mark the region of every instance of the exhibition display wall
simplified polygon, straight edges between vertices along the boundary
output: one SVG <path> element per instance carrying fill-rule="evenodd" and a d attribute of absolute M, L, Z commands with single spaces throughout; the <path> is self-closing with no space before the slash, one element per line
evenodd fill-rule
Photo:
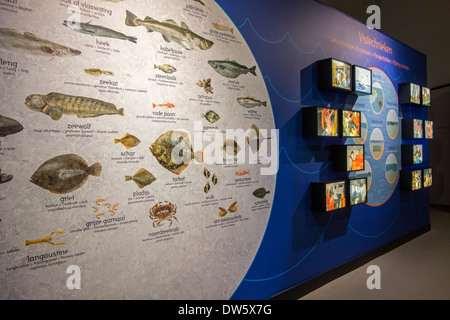
<path fill-rule="evenodd" d="M 432 120 L 427 121 L 427 108 L 432 107 L 426 81 L 426 56 L 332 9 L 310 0 L 293 1 L 180 1 L 33 0 L 0 1 L 1 108 L 0 113 L 0 299 L 266 299 L 430 224 L 428 188 L 416 188 L 418 176 L 427 177 L 420 186 L 431 186 L 432 170 L 428 166 L 428 145 L 433 137 Z M 72 291 L 66 281 L 73 265 L 81 271 L 81 289 Z M 402 139 L 402 119 L 407 127 L 408 139 Z M 409 95 L 398 91 L 407 87 Z"/>

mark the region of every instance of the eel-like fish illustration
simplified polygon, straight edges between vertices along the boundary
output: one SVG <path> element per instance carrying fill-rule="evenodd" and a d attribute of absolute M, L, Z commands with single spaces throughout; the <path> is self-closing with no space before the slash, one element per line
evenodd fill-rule
<path fill-rule="evenodd" d="M 137 37 L 128 36 L 124 34 L 119 32 L 102 26 L 96 25 L 90 23 L 72 23 L 66 20 L 62 24 L 72 30 L 82 33 L 100 37 L 117 38 L 115 39 L 127 40 L 134 43 L 137 43 Z"/>
<path fill-rule="evenodd" d="M 143 26 L 147 28 L 148 32 L 153 32 L 155 31 L 160 33 L 166 42 L 175 42 L 184 47 L 185 49 L 190 50 L 197 48 L 203 50 L 211 48 L 213 44 L 213 42 L 202 37 L 195 33 L 183 22 L 181 22 L 179 27 L 174 20 L 170 19 L 161 22 L 148 16 L 143 20 L 139 19 L 136 15 L 127 10 L 126 13 L 126 19 L 125 24 L 128 26 Z"/>
<path fill-rule="evenodd" d="M 255 73 L 256 66 L 249 68 L 245 66 L 240 64 L 233 60 L 226 59 L 224 60 L 208 60 L 208 64 L 218 73 L 223 76 L 229 78 L 236 78 L 242 74 L 246 74 L 249 72 L 256 76 L 256 71 Z"/>
<path fill-rule="evenodd" d="M 59 120 L 64 115 L 75 115 L 79 118 L 87 118 L 96 117 L 104 115 L 124 115 L 124 111 L 123 108 L 117 109 L 115 105 L 98 99 L 68 95 L 60 93 L 54 93 L 54 92 L 46 95 L 34 94 L 27 97 L 25 101 L 26 106 L 33 111 L 37 112 L 41 112 L 50 116 L 54 120 Z"/>
<path fill-rule="evenodd" d="M 28 32 L 22 33 L 15 29 L 4 28 L 0 28 L 0 47 L 6 50 L 10 50 L 22 52 L 28 54 L 58 57 L 69 56 L 76 56 L 81 54 L 81 51 L 76 50 L 50 41 L 43 39 L 32 33 Z"/>

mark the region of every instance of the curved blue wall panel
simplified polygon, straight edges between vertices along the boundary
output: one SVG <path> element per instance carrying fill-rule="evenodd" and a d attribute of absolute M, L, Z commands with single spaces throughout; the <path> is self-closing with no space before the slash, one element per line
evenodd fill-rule
<path fill-rule="evenodd" d="M 427 108 L 398 104 L 398 83 L 411 82 L 426 86 L 426 56 L 419 52 L 328 7 L 314 1 L 216 0 L 229 16 L 242 34 L 250 48 L 262 72 L 272 104 L 276 127 L 279 131 L 279 168 L 273 208 L 265 234 L 255 259 L 232 299 L 266 299 L 359 256 L 397 239 L 429 224 L 429 191 L 425 189 L 413 192 L 399 190 L 399 170 L 407 168 L 401 165 L 400 145 L 411 141 L 401 139 L 401 118 L 427 118 Z M 342 209 L 332 213 L 318 213 L 311 210 L 310 182 L 346 178 L 349 174 L 333 172 L 330 147 L 335 144 L 353 144 L 353 138 L 302 138 L 302 108 L 308 106 L 329 106 L 335 108 L 363 111 L 367 132 L 364 140 L 366 161 L 371 180 L 367 204 Z M 372 69 L 374 83 L 378 82 L 383 101 L 379 109 L 369 96 L 356 96 L 319 90 L 317 86 L 317 61 L 331 57 Z M 382 136 L 383 151 L 381 157 L 370 150 Z M 428 164 L 428 142 L 424 140 L 424 163 L 416 168 L 426 168 Z M 389 129 L 391 114 L 398 119 L 396 127 Z M 369 45 L 366 40 L 376 41 L 386 47 L 378 48 Z"/>

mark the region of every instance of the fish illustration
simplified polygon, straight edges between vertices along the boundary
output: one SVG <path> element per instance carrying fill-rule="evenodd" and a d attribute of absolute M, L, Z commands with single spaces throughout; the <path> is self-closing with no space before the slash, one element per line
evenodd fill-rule
<path fill-rule="evenodd" d="M 59 120 L 64 114 L 69 115 L 75 115 L 79 118 L 83 118 L 96 117 L 104 115 L 119 115 L 123 116 L 124 112 L 123 108 L 117 109 L 114 104 L 102 101 L 97 99 L 78 96 L 75 96 L 52 92 L 46 95 L 34 94 L 27 97 L 25 101 L 26 106 L 33 111 L 37 112 L 41 112 L 50 116 L 54 120 Z"/>
<path fill-rule="evenodd" d="M 211 123 L 213 123 L 217 122 L 220 118 L 218 114 L 211 110 L 210 109 L 207 113 L 203 114 L 202 115 L 203 119 L 204 118 Z"/>
<path fill-rule="evenodd" d="M 250 175 L 250 172 L 249 171 L 241 170 L 243 169 L 239 170 L 235 173 L 235 175 L 240 176 L 247 174 Z"/>
<path fill-rule="evenodd" d="M 14 176 L 10 174 L 2 173 L 1 172 L 1 168 L 0 170 L 0 184 L 2 184 L 8 182 L 12 180 Z"/>
<path fill-rule="evenodd" d="M 189 165 L 194 158 L 198 162 L 203 162 L 203 153 L 200 151 L 194 152 L 187 133 L 180 131 L 168 131 L 163 134 L 151 145 L 150 150 L 154 157 L 156 158 L 160 165 L 169 171 L 177 175 L 181 174 Z"/>
<path fill-rule="evenodd" d="M 240 148 L 236 141 L 231 139 L 227 139 L 221 148 L 224 151 L 229 155 L 232 156 L 236 156 L 240 150 Z"/>
<path fill-rule="evenodd" d="M 254 98 L 247 96 L 249 97 L 243 97 L 237 98 L 237 102 L 243 107 L 248 108 L 252 108 L 256 107 L 261 106 L 267 107 L 267 102 L 265 101 L 261 101 Z"/>
<path fill-rule="evenodd" d="M 229 78 L 236 78 L 242 74 L 252 73 L 256 77 L 256 66 L 249 68 L 245 66 L 240 64 L 233 60 L 226 59 L 224 60 L 208 60 L 208 64 L 218 73 L 223 76 Z"/>
<path fill-rule="evenodd" d="M 130 149 L 137 146 L 141 141 L 136 137 L 132 135 L 127 133 L 125 136 L 120 139 L 114 139 L 114 143 L 122 143 L 123 145 L 126 149 Z"/>
<path fill-rule="evenodd" d="M 17 133 L 23 130 L 23 126 L 17 121 L 13 119 L 0 115 L 0 137 L 5 137 L 5 136 Z"/>
<path fill-rule="evenodd" d="M 174 67 L 168 64 L 159 65 L 159 66 L 155 64 L 154 67 L 156 69 L 158 69 L 168 74 L 171 74 L 177 71 L 178 70 Z"/>
<path fill-rule="evenodd" d="M 101 176 L 102 166 L 97 162 L 90 166 L 88 166 L 86 160 L 75 154 L 66 154 L 57 156 L 43 163 L 33 174 L 30 181 L 38 186 L 56 194 L 63 194 L 71 192 L 79 188 L 84 185 L 90 175 L 97 177 Z"/>
<path fill-rule="evenodd" d="M 74 31 L 81 33 L 88 34 L 94 36 L 112 38 L 123 40 L 127 40 L 134 43 L 137 43 L 137 38 L 135 37 L 128 36 L 124 34 L 102 26 L 95 25 L 88 23 L 73 23 L 66 20 L 63 23 L 63 25 Z"/>
<path fill-rule="evenodd" d="M 229 28 L 220 24 L 216 23 L 212 23 L 212 24 L 216 29 L 220 30 L 229 31 L 233 34 L 233 28 Z"/>
<path fill-rule="evenodd" d="M 133 176 L 128 176 L 130 175 L 125 176 L 125 181 L 134 181 L 139 188 L 141 189 L 148 185 L 149 185 L 155 181 L 156 179 L 150 172 L 143 168 L 140 169 L 140 170 L 136 172 Z"/>
<path fill-rule="evenodd" d="M 58 57 L 69 56 L 76 56 L 81 54 L 81 51 L 76 50 L 50 41 L 40 38 L 36 35 L 29 32 L 21 33 L 14 29 L 0 28 L 0 49 L 19 51 L 28 54 L 48 56 Z"/>
<path fill-rule="evenodd" d="M 153 108 L 156 108 L 154 107 L 159 106 L 164 107 L 164 106 L 168 108 L 175 108 L 175 105 L 171 103 L 167 102 L 164 104 L 157 104 L 153 103 Z"/>
<path fill-rule="evenodd" d="M 95 69 L 84 69 L 84 72 L 89 75 L 95 76 L 99 76 L 103 74 L 104 75 L 114 76 L 114 74 L 113 72 L 94 68 Z"/>
<path fill-rule="evenodd" d="M 258 198 L 264 198 L 266 194 L 270 193 L 270 191 L 268 191 L 264 188 L 259 188 L 257 189 L 253 192 L 253 195 Z"/>
<path fill-rule="evenodd" d="M 207 79 L 199 80 L 197 83 L 197 84 L 199 87 L 203 87 L 206 93 L 210 93 L 213 94 L 213 89 L 214 89 L 211 85 L 211 79 L 209 78 Z"/>
<path fill-rule="evenodd" d="M 181 22 L 179 27 L 176 22 L 171 19 L 160 22 L 148 16 L 143 20 L 139 19 L 136 15 L 127 10 L 126 13 L 127 14 L 125 24 L 128 26 L 143 26 L 147 28 L 148 32 L 153 32 L 155 31 L 160 33 L 166 42 L 175 42 L 188 50 L 196 48 L 203 50 L 211 48 L 213 44 L 213 42 L 202 37 L 195 33 L 183 22 Z"/>

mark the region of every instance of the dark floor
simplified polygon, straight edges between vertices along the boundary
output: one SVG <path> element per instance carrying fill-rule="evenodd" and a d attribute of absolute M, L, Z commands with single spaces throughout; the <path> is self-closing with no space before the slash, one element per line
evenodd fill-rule
<path fill-rule="evenodd" d="M 400 299 L 413 300 L 417 299 L 426 300 L 450 300 L 450 209 L 442 206 L 431 206 L 430 211 L 431 227 L 430 231 L 412 240 L 333 281 L 302 297 L 301 300 L 332 299 L 355 300 Z M 371 275 L 366 272 L 369 265 L 376 265 L 380 268 L 381 280 L 381 288 L 369 290 L 366 284 L 367 280 Z"/>

